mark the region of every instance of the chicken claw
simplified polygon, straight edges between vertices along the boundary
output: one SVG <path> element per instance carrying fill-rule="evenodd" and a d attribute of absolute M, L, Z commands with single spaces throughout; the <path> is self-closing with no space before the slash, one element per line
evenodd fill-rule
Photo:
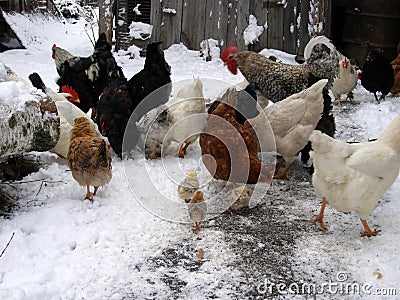
<path fill-rule="evenodd" d="M 361 233 L 361 237 L 367 236 L 368 237 L 376 236 L 382 231 L 380 230 L 376 230 L 372 232 L 367 223 L 366 220 L 364 220 L 360 218 L 361 221 L 363 226 L 364 226 L 364 232 Z"/>
<path fill-rule="evenodd" d="M 192 230 L 194 232 L 199 232 L 201 228 L 201 222 L 196 222 L 195 224 L 195 228 L 194 226 Z"/>
<path fill-rule="evenodd" d="M 93 197 L 90 191 L 90 187 L 91 186 L 87 185 L 87 192 L 85 200 L 86 199 L 87 199 L 93 202 Z"/>
<path fill-rule="evenodd" d="M 328 229 L 324 226 L 323 219 L 324 210 L 327 202 L 327 201 L 324 197 L 322 200 L 322 203 L 320 211 L 318 215 L 315 219 L 312 220 L 313 225 L 314 224 L 317 222 L 319 223 L 322 231 L 324 232 Z"/>

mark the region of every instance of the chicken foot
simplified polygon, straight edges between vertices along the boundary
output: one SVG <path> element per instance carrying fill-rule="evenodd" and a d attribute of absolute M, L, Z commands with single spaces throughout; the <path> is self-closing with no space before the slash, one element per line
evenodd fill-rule
<path fill-rule="evenodd" d="M 97 191 L 99 187 L 97 186 L 94 187 L 94 191 L 93 195 L 96 195 Z"/>
<path fill-rule="evenodd" d="M 278 170 L 282 167 L 284 160 L 282 157 L 278 162 L 275 170 L 275 174 L 274 174 L 273 178 L 277 179 L 281 179 L 283 178 L 288 179 L 286 175 L 287 171 L 289 168 L 291 164 L 287 163 L 283 170 L 278 174 L 277 173 Z"/>
<path fill-rule="evenodd" d="M 366 220 L 364 220 L 360 218 L 361 221 L 364 228 L 364 232 L 361 233 L 361 237 L 368 236 L 366 237 L 377 236 L 381 230 L 376 230 L 372 232 L 367 223 Z"/>
<path fill-rule="evenodd" d="M 90 187 L 91 186 L 87 185 L 86 184 L 87 190 L 86 198 L 84 199 L 87 199 L 91 201 L 93 201 L 93 197 L 90 191 Z"/>
<path fill-rule="evenodd" d="M 184 147 L 183 144 L 181 144 L 179 150 L 178 155 L 180 158 L 184 158 L 186 153 L 186 149 L 189 147 L 190 143 L 186 143 L 185 141 L 184 145 L 185 143 Z"/>
<path fill-rule="evenodd" d="M 319 213 L 316 218 L 312 220 L 312 223 L 316 224 L 314 223 L 318 222 L 319 223 L 322 230 L 324 233 L 327 230 L 325 226 L 324 227 L 323 218 L 324 212 L 327 201 L 325 197 L 323 197 L 322 202 L 321 208 Z"/>
<path fill-rule="evenodd" d="M 193 232 L 197 232 L 200 231 L 201 226 L 201 222 L 195 222 L 195 226 L 192 230 Z"/>

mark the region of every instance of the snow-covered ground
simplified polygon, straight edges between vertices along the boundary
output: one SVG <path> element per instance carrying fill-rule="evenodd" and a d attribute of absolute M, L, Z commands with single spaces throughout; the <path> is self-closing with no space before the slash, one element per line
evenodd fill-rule
<path fill-rule="evenodd" d="M 73 180 L 65 161 L 50 153 L 38 153 L 44 168 L 27 176 L 18 184 L 0 186 L 18 199 L 19 206 L 6 218 L 0 218 L 0 251 L 14 234 L 13 238 L 0 260 L 0 299 L 204 299 L 210 298 L 225 299 L 258 298 L 268 297 L 270 287 L 276 296 L 291 298 L 288 282 L 293 283 L 291 292 L 302 288 L 301 284 L 314 284 L 318 290 L 326 284 L 322 298 L 336 298 L 339 293 L 355 299 L 358 293 L 346 293 L 347 285 L 363 288 L 365 293 L 397 293 L 384 299 L 400 298 L 400 257 L 397 252 L 400 246 L 399 207 L 396 202 L 400 192 L 399 179 L 386 193 L 368 220 L 371 227 L 383 230 L 379 237 L 369 238 L 359 236 L 362 227 L 356 213 L 343 214 L 328 206 L 325 219 L 329 231 L 322 235 L 319 228 L 301 220 L 312 218 L 319 210 L 320 200 L 314 195 L 309 176 L 297 160 L 297 174 L 289 182 L 275 181 L 262 203 L 253 208 L 247 216 L 217 215 L 209 219 L 198 234 L 191 233 L 192 224 L 171 222 L 148 211 L 133 195 L 146 195 L 158 201 L 158 206 L 167 211 L 169 200 L 176 198 L 177 182 L 189 168 L 199 170 L 204 190 L 212 192 L 217 182 L 208 180 L 208 176 L 199 160 L 200 149 L 197 143 L 188 149 L 187 159 L 179 160 L 172 155 L 161 161 L 146 161 L 140 157 L 123 161 L 113 156 L 113 179 L 108 185 L 100 189 L 93 204 L 83 200 L 86 191 Z M 93 47 L 84 29 L 83 19 L 73 24 L 56 22 L 53 18 L 26 17 L 17 15 L 7 17 L 27 49 L 8 51 L 0 54 L 0 60 L 26 80 L 31 72 L 38 72 L 49 87 L 56 89 L 57 72 L 51 54 L 51 47 L 54 43 L 76 55 L 89 56 Z M 379 105 L 371 94 L 358 84 L 355 91 L 355 104 L 348 104 L 346 108 L 335 108 L 337 138 L 348 141 L 360 141 L 378 137 L 390 122 L 400 111 L 400 98 L 390 97 Z M 198 52 L 188 50 L 182 45 L 174 45 L 165 51 L 166 59 L 171 66 L 173 82 L 199 77 L 203 79 L 205 96 L 213 100 L 226 85 L 242 81 L 244 77 L 231 75 L 219 59 L 207 62 L 200 57 Z M 122 52 L 114 55 L 128 79 L 143 67 L 144 58 L 131 59 Z M 271 237 L 269 228 L 282 221 L 277 212 L 287 217 L 286 225 L 301 228 L 288 242 L 280 239 L 279 232 Z M 276 56 L 283 61 L 294 63 L 293 56 L 270 49 L 262 53 Z M 134 177 L 137 186 L 128 185 L 126 175 Z M 165 168 L 177 173 L 170 177 L 162 175 Z M 151 175 L 155 183 L 148 188 L 147 174 Z M 266 213 L 272 209 L 275 215 L 271 216 Z M 271 286 L 280 281 L 282 286 Z M 285 271 L 290 279 L 285 281 Z M 248 233 L 243 228 L 252 228 Z M 278 271 L 272 269 L 274 264 Z"/>

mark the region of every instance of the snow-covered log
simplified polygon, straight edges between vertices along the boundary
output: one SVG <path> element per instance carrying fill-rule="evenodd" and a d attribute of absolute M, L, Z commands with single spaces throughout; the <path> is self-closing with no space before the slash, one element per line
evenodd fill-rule
<path fill-rule="evenodd" d="M 44 96 L 23 79 L 19 78 L 7 67 L 0 62 L 0 161 L 3 161 L 11 155 L 17 155 L 31 151 L 47 151 L 55 146 L 59 137 L 59 128 L 60 124 L 55 103 L 49 98 Z"/>

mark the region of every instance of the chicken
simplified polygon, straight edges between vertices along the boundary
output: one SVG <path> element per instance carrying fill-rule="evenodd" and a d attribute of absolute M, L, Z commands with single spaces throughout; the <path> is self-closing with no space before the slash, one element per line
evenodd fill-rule
<path fill-rule="evenodd" d="M 393 69 L 389 61 L 377 51 L 371 50 L 373 51 L 369 51 L 367 58 L 362 69 L 361 78 L 361 85 L 368 91 L 373 93 L 377 102 L 380 103 L 376 93 L 381 91 L 381 95 L 380 99 L 384 100 L 386 95 L 388 94 L 394 83 L 394 74 Z"/>
<path fill-rule="evenodd" d="M 224 198 L 229 206 L 229 209 L 233 212 L 237 214 L 243 214 L 242 211 L 243 209 L 249 207 L 250 197 L 248 188 L 244 185 L 245 186 L 239 186 L 235 183 L 233 187 Z"/>
<path fill-rule="evenodd" d="M 342 94 L 346 94 L 348 99 L 352 100 L 353 98 L 352 91 L 357 84 L 358 79 L 358 75 L 354 66 L 351 65 L 348 59 L 345 57 L 340 61 L 339 68 L 339 75 L 335 79 L 332 85 L 331 90 L 335 98 L 334 104 L 340 106 L 342 105 L 340 99 Z"/>
<path fill-rule="evenodd" d="M 97 135 L 93 125 L 86 117 L 80 117 L 76 119 L 71 135 L 71 139 L 67 159 L 73 178 L 82 186 L 86 186 L 87 190 L 86 199 L 93 200 L 93 195 L 96 195 L 99 186 L 103 186 L 108 183 L 109 183 L 112 178 L 111 163 L 111 156 L 108 145 L 105 140 Z M 90 190 L 90 186 L 94 186 L 94 191 L 92 196 Z"/>
<path fill-rule="evenodd" d="M 140 138 L 140 131 L 136 125 L 149 111 L 167 102 L 169 98 L 170 89 L 170 85 L 164 86 L 170 82 L 170 71 L 169 66 L 166 62 L 162 51 L 159 47 L 160 43 L 150 43 L 147 48 L 145 63 L 144 69 L 135 75 L 127 82 L 125 78 L 116 76 L 109 78 L 107 86 L 100 97 L 99 102 L 97 106 L 95 119 L 99 127 L 108 138 L 114 151 L 121 157 L 123 152 L 128 152 L 135 147 Z M 125 129 L 130 130 L 126 135 L 130 137 L 123 146 Z M 151 123 L 144 122 L 144 126 L 139 126 L 144 130 L 148 130 Z M 143 102 L 143 99 L 151 93 L 152 97 Z M 131 120 L 128 127 L 128 120 Z"/>
<path fill-rule="evenodd" d="M 396 96 L 400 96 L 400 40 L 397 47 L 397 51 L 398 55 L 394 60 L 392 60 L 391 64 L 394 71 L 394 83 L 390 91 L 391 91 L 392 94 Z"/>
<path fill-rule="evenodd" d="M 80 102 L 75 104 L 86 113 L 92 108 L 92 117 L 95 117 L 95 109 L 100 95 L 107 84 L 108 78 L 115 78 L 124 77 L 122 70 L 116 63 L 111 51 L 111 46 L 107 41 L 105 33 L 101 33 L 94 47 L 94 51 L 92 55 L 88 57 L 81 57 L 73 56 L 67 51 L 53 44 L 52 56 L 55 61 L 57 71 L 60 77 L 57 82 L 61 89 L 66 86 L 73 88 L 78 94 Z"/>
<path fill-rule="evenodd" d="M 317 125 L 321 117 L 323 110 L 323 98 L 322 91 L 327 83 L 328 79 L 322 79 L 304 91 L 293 95 L 264 109 L 264 113 L 252 119 L 247 120 L 245 124 L 249 123 L 257 133 L 258 139 L 262 152 L 271 151 L 275 150 L 273 141 L 268 135 L 268 131 L 262 131 L 269 123 L 273 132 L 275 138 L 276 150 L 282 157 L 277 164 L 275 178 L 283 178 L 298 152 L 308 143 L 309 137 Z M 277 173 L 283 164 L 286 161 L 286 165 L 280 174 Z"/>
<path fill-rule="evenodd" d="M 310 137 L 313 149 L 314 172 L 312 180 L 316 193 L 323 198 L 320 213 L 312 222 L 319 222 L 323 231 L 327 230 L 323 223 L 323 216 L 326 203 L 328 203 L 336 209 L 343 212 L 355 211 L 360 218 L 364 229 L 361 235 L 370 237 L 378 234 L 380 230 L 371 231 L 366 220 L 378 203 L 380 198 L 394 182 L 398 175 L 400 164 L 400 144 L 399 140 L 400 128 L 400 116 L 397 116 L 384 131 L 380 138 L 374 141 L 355 144 L 349 144 L 343 141 L 333 139 L 318 131 L 314 131 Z"/>
<path fill-rule="evenodd" d="M 200 191 L 196 191 L 190 201 L 188 205 L 188 213 L 191 219 L 195 224 L 193 231 L 196 232 L 200 231 L 201 225 L 201 224 L 204 220 L 206 217 L 207 209 L 207 205 L 204 199 L 203 193 Z"/>
<path fill-rule="evenodd" d="M 195 141 L 204 127 L 207 120 L 207 115 L 205 112 L 205 100 L 203 94 L 203 82 L 198 78 L 191 83 L 185 86 L 179 90 L 173 104 L 168 107 L 168 117 L 171 127 L 167 139 L 172 139 L 180 144 L 178 155 L 182 158 L 185 156 L 187 147 Z"/>
<path fill-rule="evenodd" d="M 149 43 L 146 50 L 146 57 L 144 67 L 141 71 L 136 74 L 128 81 L 127 86 L 128 92 L 131 98 L 134 99 L 135 103 L 140 103 L 147 96 L 154 92 L 150 100 L 142 103 L 138 116 L 140 118 L 152 109 L 166 103 L 169 99 L 171 91 L 171 80 L 170 76 L 171 74 L 170 67 L 164 57 L 164 53 L 160 46 L 163 42 L 157 42 L 155 43 Z"/>
<path fill-rule="evenodd" d="M 303 90 L 310 85 L 311 81 L 324 78 L 329 79 L 329 86 L 333 81 L 334 77 L 337 76 L 339 67 L 339 60 L 337 56 L 337 52 L 331 51 L 327 45 L 319 43 L 313 47 L 310 55 L 305 64 L 299 65 L 292 65 L 275 62 L 257 53 L 246 51 L 238 53 L 237 47 L 231 46 L 223 51 L 221 58 L 233 74 L 237 74 L 237 69 L 239 69 L 248 82 L 255 82 L 260 90 L 262 95 L 273 102 L 277 102 Z"/>
<path fill-rule="evenodd" d="M 60 119 L 60 134 L 59 139 L 57 143 L 54 148 L 53 148 L 48 151 L 55 153 L 59 156 L 63 158 L 67 158 L 68 151 L 70 143 L 71 131 L 74 125 L 75 119 L 79 117 L 84 117 L 88 119 L 90 123 L 94 126 L 93 121 L 81 110 L 69 101 L 67 100 L 68 94 L 60 93 L 60 94 L 55 92 L 48 87 L 46 87 L 44 83 L 40 77 L 37 73 L 32 73 L 28 77 L 34 87 L 41 90 L 49 97 L 55 102 L 58 112 Z M 97 136 L 101 136 L 97 130 L 96 132 Z"/>
<path fill-rule="evenodd" d="M 196 172 L 192 170 L 188 172 L 185 178 L 178 186 L 178 193 L 179 197 L 185 201 L 187 203 L 189 203 L 190 199 L 199 188 L 199 181 L 198 181 Z"/>
<path fill-rule="evenodd" d="M 322 92 L 323 97 L 324 101 L 324 106 L 322 114 L 320 119 L 315 129 L 320 131 L 330 136 L 330 137 L 334 137 L 336 130 L 336 126 L 333 114 L 332 113 L 332 100 L 327 89 L 324 88 Z M 300 151 L 301 155 L 301 160 L 306 166 L 309 162 L 310 156 L 310 151 L 312 150 L 311 143 L 312 142 L 308 142 L 306 146 Z M 310 174 L 314 173 L 313 172 L 313 165 L 309 166 Z"/>
<path fill-rule="evenodd" d="M 132 150 L 136 144 L 138 139 L 138 132 L 136 126 L 132 121 L 128 127 L 127 126 L 129 120 L 134 109 L 134 104 L 127 91 L 126 83 L 126 79 L 122 78 L 118 78 L 109 82 L 108 86 L 104 90 L 97 105 L 95 120 L 103 135 L 107 137 L 111 147 L 118 156 L 121 157 L 124 150 Z M 128 130 L 127 136 L 130 138 L 126 140 L 123 150 L 123 145 L 125 130 Z"/>
<path fill-rule="evenodd" d="M 270 182 L 271 172 L 265 167 L 261 163 L 257 153 L 257 140 L 253 128 L 247 124 L 243 125 L 236 121 L 236 110 L 235 110 L 238 93 L 235 89 L 229 89 L 222 98 L 220 103 L 212 112 L 203 131 L 200 135 L 200 144 L 203 162 L 207 169 L 214 178 L 226 181 L 246 183 L 254 184 L 260 181 L 265 182 Z"/>

